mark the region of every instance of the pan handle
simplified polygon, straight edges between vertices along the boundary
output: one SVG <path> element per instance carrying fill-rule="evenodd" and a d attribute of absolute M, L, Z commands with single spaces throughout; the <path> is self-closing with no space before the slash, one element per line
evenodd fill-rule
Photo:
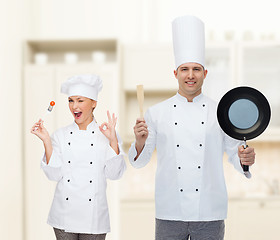
<path fill-rule="evenodd" d="M 249 166 L 247 165 L 242 165 L 242 166 L 244 172 L 248 172 L 249 170 Z M 244 142 L 243 147 L 245 150 L 248 146 L 246 143 L 246 137 L 244 137 Z"/>

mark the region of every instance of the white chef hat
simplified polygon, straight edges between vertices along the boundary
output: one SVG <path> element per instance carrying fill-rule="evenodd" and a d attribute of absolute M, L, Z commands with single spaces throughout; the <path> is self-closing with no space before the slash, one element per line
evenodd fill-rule
<path fill-rule="evenodd" d="M 193 62 L 198 63 L 204 66 L 205 60 L 205 41 L 204 24 L 201 20 L 194 16 L 187 15 L 175 18 L 172 23 L 173 43 L 174 54 L 175 58 L 175 63 L 176 69 L 182 64 L 189 62 Z"/>
<path fill-rule="evenodd" d="M 70 97 L 71 96 L 81 96 L 89 98 L 93 100 L 97 101 L 98 97 L 98 94 L 101 90 L 103 86 L 102 81 L 99 76 L 93 74 L 89 74 L 87 75 L 76 75 L 67 79 L 66 81 L 62 83 L 61 88 L 61 92 L 66 94 Z"/>

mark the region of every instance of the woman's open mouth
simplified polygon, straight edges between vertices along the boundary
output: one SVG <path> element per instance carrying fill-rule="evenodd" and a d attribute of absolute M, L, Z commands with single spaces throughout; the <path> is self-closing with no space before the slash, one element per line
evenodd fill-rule
<path fill-rule="evenodd" d="M 82 113 L 83 112 L 74 112 L 75 119 L 76 117 L 77 119 L 81 117 Z"/>

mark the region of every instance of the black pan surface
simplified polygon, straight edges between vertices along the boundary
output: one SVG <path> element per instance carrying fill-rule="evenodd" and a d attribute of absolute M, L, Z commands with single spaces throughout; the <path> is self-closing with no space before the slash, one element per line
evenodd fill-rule
<path fill-rule="evenodd" d="M 270 120 L 271 114 L 270 106 L 267 100 L 263 94 L 254 88 L 244 86 L 235 88 L 229 91 L 223 96 L 218 105 L 217 112 L 218 121 L 221 127 L 226 134 L 236 139 L 243 140 L 247 140 L 252 139 L 260 135 L 266 129 L 268 125 Z"/>

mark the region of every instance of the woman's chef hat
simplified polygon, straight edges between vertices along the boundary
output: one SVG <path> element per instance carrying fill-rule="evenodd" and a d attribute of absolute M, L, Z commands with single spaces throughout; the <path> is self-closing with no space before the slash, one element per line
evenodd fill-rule
<path fill-rule="evenodd" d="M 189 62 L 193 62 L 201 64 L 204 68 L 205 56 L 205 41 L 204 24 L 201 20 L 194 16 L 185 15 L 187 16 L 183 16 L 175 18 L 172 23 L 173 45 L 175 60 L 176 69 L 182 64 Z"/>
<path fill-rule="evenodd" d="M 67 79 L 61 86 L 61 92 L 66 94 L 70 97 L 71 96 L 81 96 L 89 98 L 93 100 L 97 101 L 98 97 L 98 93 L 101 91 L 103 84 L 102 86 L 102 81 L 99 76 L 91 74 L 87 74 L 89 75 L 76 75 Z"/>

